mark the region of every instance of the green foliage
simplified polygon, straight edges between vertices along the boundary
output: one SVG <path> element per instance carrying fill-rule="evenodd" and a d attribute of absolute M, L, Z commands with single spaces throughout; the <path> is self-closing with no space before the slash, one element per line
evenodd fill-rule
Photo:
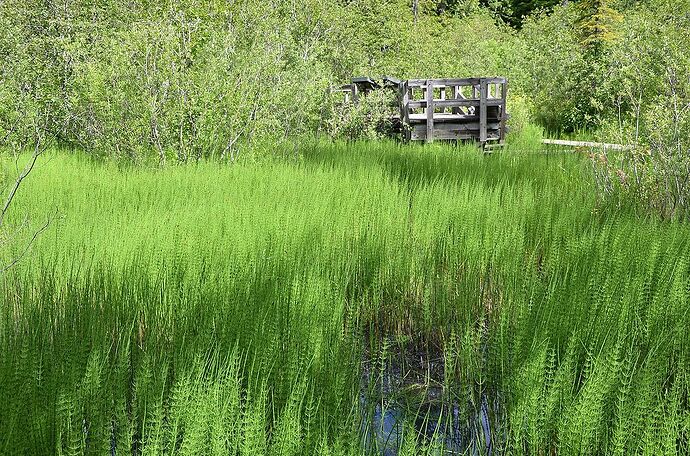
<path fill-rule="evenodd" d="M 357 103 L 349 102 L 343 102 L 341 93 L 332 94 L 329 105 L 331 112 L 326 116 L 328 133 L 331 137 L 351 140 L 362 139 L 372 140 L 385 138 L 390 136 L 393 130 L 392 115 L 400 113 L 396 101 L 396 94 L 391 90 L 374 90 L 368 94 L 359 96 Z"/>
<path fill-rule="evenodd" d="M 611 7 L 609 0 L 582 0 L 578 3 L 579 13 L 577 24 L 581 37 L 581 45 L 590 52 L 592 56 L 596 59 L 605 45 L 615 40 L 618 36 L 615 30 L 616 23 L 620 21 L 622 17 L 615 9 Z"/>
<path fill-rule="evenodd" d="M 16 209 L 31 216 L 57 204 L 63 215 L 34 246 L 30 258 L 3 276 L 0 285 L 0 361 L 0 449 L 6 454 L 318 454 L 360 454 L 367 449 L 359 435 L 368 404 L 362 402 L 362 361 L 368 355 L 385 369 L 390 340 L 411 340 L 424 352 L 439 347 L 445 360 L 444 396 L 457 397 L 461 411 L 483 394 L 496 398 L 504 416 L 493 435 L 495 448 L 514 453 L 661 454 L 687 451 L 690 346 L 687 342 L 690 277 L 687 226 L 640 219 L 627 210 L 597 212 L 586 160 L 574 155 L 498 154 L 484 156 L 471 148 L 409 147 L 384 142 L 351 144 L 303 142 L 295 159 L 221 166 L 213 160 L 186 167 L 147 168 L 89 161 L 78 155 L 52 153 L 41 164 L 18 198 Z M 440 442 L 417 439 L 414 418 L 405 422 L 404 453 L 434 454 Z M 535 145 L 529 127 L 521 143 Z"/>
<path fill-rule="evenodd" d="M 511 14 L 505 18 L 512 24 L 518 26 L 522 25 L 523 20 L 533 14 L 534 12 L 547 11 L 562 2 L 555 0 L 513 0 L 510 2 L 511 6 Z"/>
<path fill-rule="evenodd" d="M 515 37 L 505 26 L 497 25 L 491 12 L 469 3 L 442 6 L 439 2 L 421 2 L 417 17 L 407 1 L 295 2 L 280 0 L 265 4 L 251 1 L 221 2 L 187 0 L 164 6 L 138 0 L 124 6 L 116 2 L 94 2 L 79 0 L 65 4 L 10 1 L 0 3 L 0 22 L 8 32 L 0 40 L 0 103 L 0 140 L 16 145 L 30 143 L 37 125 L 44 125 L 58 143 L 102 155 L 130 159 L 187 162 L 210 156 L 233 160 L 262 142 L 277 143 L 323 130 L 326 89 L 362 73 L 376 77 L 387 74 L 399 77 L 431 77 L 493 75 L 506 74 Z M 439 14 L 439 10 L 455 11 L 459 14 Z"/>
<path fill-rule="evenodd" d="M 618 142 L 638 145 L 637 149 L 633 154 L 613 155 L 605 161 L 599 159 L 599 185 L 603 197 L 617 205 L 632 204 L 665 217 L 687 218 L 689 211 L 690 189 L 688 185 L 688 163 L 690 140 L 688 125 L 690 121 L 690 66 L 685 43 L 690 43 L 688 18 L 676 14 L 676 6 L 690 8 L 690 4 L 672 6 L 659 3 L 642 8 L 624 22 L 620 28 L 621 38 L 618 45 L 611 48 L 610 57 L 617 70 L 606 83 L 606 89 L 612 96 L 608 104 L 615 106 L 619 112 L 627 112 L 628 116 L 620 116 L 606 126 L 607 134 Z"/>

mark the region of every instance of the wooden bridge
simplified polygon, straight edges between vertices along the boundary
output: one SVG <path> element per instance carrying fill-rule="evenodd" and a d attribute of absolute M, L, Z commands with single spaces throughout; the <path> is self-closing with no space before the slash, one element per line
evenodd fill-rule
<path fill-rule="evenodd" d="M 345 102 L 358 103 L 361 96 L 378 89 L 393 89 L 396 94 L 397 113 L 392 116 L 392 120 L 405 140 L 433 142 L 435 140 L 475 140 L 483 146 L 491 142 L 503 143 L 506 135 L 506 123 L 508 116 L 506 109 L 507 79 L 503 77 L 451 79 L 418 79 L 400 80 L 390 77 L 384 77 L 381 83 L 367 77 L 354 78 L 350 84 L 331 89 L 332 92 L 340 92 L 344 94 Z"/>

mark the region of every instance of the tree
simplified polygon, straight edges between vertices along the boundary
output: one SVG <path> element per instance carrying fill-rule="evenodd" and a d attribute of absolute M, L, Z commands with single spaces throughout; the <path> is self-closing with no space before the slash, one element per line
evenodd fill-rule
<path fill-rule="evenodd" d="M 505 18 L 510 24 L 516 27 L 520 27 L 522 25 L 524 18 L 532 14 L 533 12 L 541 10 L 550 10 L 555 6 L 562 2 L 558 0 L 512 0 L 508 2 L 510 5 L 510 16 Z M 484 0 L 482 4 L 496 3 L 489 0 Z"/>
<path fill-rule="evenodd" d="M 580 12 L 577 24 L 578 29 L 581 36 L 581 44 L 585 50 L 589 52 L 592 58 L 598 59 L 605 45 L 616 39 L 617 35 L 615 31 L 615 26 L 622 18 L 621 14 L 611 7 L 609 0 L 582 0 L 579 4 L 579 10 Z"/>

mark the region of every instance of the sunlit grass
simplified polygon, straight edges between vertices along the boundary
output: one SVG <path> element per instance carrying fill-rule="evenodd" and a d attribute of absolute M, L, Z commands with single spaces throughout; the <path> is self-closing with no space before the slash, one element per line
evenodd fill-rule
<path fill-rule="evenodd" d="M 469 414 L 485 396 L 500 398 L 503 420 L 492 450 L 536 454 L 682 453 L 689 450 L 689 228 L 598 209 L 584 164 L 577 156 L 498 153 L 487 156 L 470 147 L 307 143 L 273 161 L 227 165 L 209 163 L 161 169 L 100 163 L 62 152 L 47 155 L 18 197 L 12 213 L 15 225 L 27 214 L 34 225 L 57 208 L 59 215 L 21 263 L 2 277 L 0 312 L 0 453 L 61 454 L 362 454 L 362 402 L 362 362 L 385 363 L 391 350 L 441 351 L 443 392 Z M 412 454 L 439 444 L 415 439 L 411 422 L 402 449 Z M 8 258 L 26 241 L 20 236 L 3 254 Z"/>

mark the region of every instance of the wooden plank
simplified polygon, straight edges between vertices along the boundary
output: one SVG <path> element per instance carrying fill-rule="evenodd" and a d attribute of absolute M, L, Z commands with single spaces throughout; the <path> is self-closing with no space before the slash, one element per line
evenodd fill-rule
<path fill-rule="evenodd" d="M 357 84 L 352 84 L 351 87 L 352 100 L 354 104 L 357 104 L 358 102 L 358 89 Z"/>
<path fill-rule="evenodd" d="M 379 87 L 380 86 L 377 81 L 373 80 L 371 77 L 367 76 L 360 76 L 358 77 L 353 77 L 352 80 L 353 83 L 362 83 L 371 85 L 375 87 Z"/>
<path fill-rule="evenodd" d="M 429 143 L 433 142 L 434 138 L 433 134 L 434 132 L 434 90 L 434 86 L 433 81 L 428 81 L 426 89 L 426 105 L 427 123 L 426 127 L 427 131 L 426 138 L 426 142 Z"/>
<path fill-rule="evenodd" d="M 410 121 L 410 111 L 409 107 L 410 97 L 410 91 L 408 87 L 407 81 L 401 82 L 402 102 L 402 106 L 401 117 L 403 125 L 402 127 L 405 139 L 410 141 L 410 133 L 409 129 Z"/>
<path fill-rule="evenodd" d="M 501 91 L 502 89 L 501 98 L 503 104 L 500 108 L 501 112 L 500 121 L 500 142 L 503 143 L 505 142 L 506 132 L 507 110 L 506 112 L 506 102 L 508 86 L 508 82 L 507 81 L 502 84 Z"/>
<path fill-rule="evenodd" d="M 413 141 L 422 141 L 426 140 L 426 128 L 423 133 L 419 133 L 415 131 L 411 131 L 410 134 L 410 140 Z"/>
<path fill-rule="evenodd" d="M 352 84 L 357 86 L 358 90 L 366 94 L 372 91 L 381 87 L 381 86 L 378 82 L 367 76 L 356 77 L 352 78 Z"/>
<path fill-rule="evenodd" d="M 453 86 L 452 91 L 453 89 L 453 97 L 452 97 L 454 100 L 458 99 L 463 98 L 462 93 L 460 86 Z M 462 112 L 461 111 L 460 107 L 452 107 L 451 111 L 453 115 L 454 114 L 459 114 Z"/>
<path fill-rule="evenodd" d="M 635 145 L 628 145 L 605 143 L 582 141 L 556 140 L 550 139 L 542 139 L 542 144 L 559 145 L 573 147 L 582 147 L 599 148 L 613 150 L 626 151 L 635 149 Z"/>
<path fill-rule="evenodd" d="M 403 81 L 399 79 L 389 76 L 383 76 L 383 80 L 384 84 L 388 84 L 394 86 L 399 87 Z"/>
<path fill-rule="evenodd" d="M 480 79 L 488 84 L 505 84 L 507 81 L 507 79 L 503 77 L 493 77 L 489 78 L 482 78 Z"/>
<path fill-rule="evenodd" d="M 479 114 L 464 114 L 440 113 L 436 112 L 434 116 L 435 123 L 458 123 L 479 122 Z M 426 123 L 426 113 L 419 114 L 415 113 L 410 113 L 410 123 Z M 492 116 L 490 112 L 487 116 L 487 123 L 496 122 L 500 122 L 500 117 Z"/>
<path fill-rule="evenodd" d="M 482 100 L 478 98 L 476 99 L 456 99 L 434 100 L 435 107 L 471 107 L 469 106 L 479 107 Z M 410 101 L 410 108 L 414 109 L 421 108 L 426 108 L 427 102 L 426 100 L 416 100 Z M 493 99 L 491 100 L 485 100 L 487 106 L 499 106 L 503 105 L 503 101 L 500 99 Z"/>
<path fill-rule="evenodd" d="M 434 116 L 434 121 L 436 124 L 443 123 L 463 123 L 478 122 L 479 120 L 478 116 L 461 114 L 457 115 L 450 113 L 436 113 Z M 410 114 L 410 123 L 413 124 L 426 123 L 426 113 L 422 114 Z"/>
<path fill-rule="evenodd" d="M 479 108 L 480 124 L 480 142 L 484 144 L 487 140 L 487 81 L 482 79 L 480 86 L 480 104 Z"/>
<path fill-rule="evenodd" d="M 455 85 L 460 86 L 465 86 L 476 85 L 480 84 L 481 78 L 446 78 L 442 79 L 409 79 L 408 82 L 412 87 L 421 87 L 426 85 L 430 80 L 434 86 L 451 86 Z"/>
<path fill-rule="evenodd" d="M 459 115 L 445 114 L 442 118 L 440 113 L 436 113 L 434 117 L 434 122 L 436 126 L 443 123 L 454 123 L 458 124 L 463 123 L 470 123 L 474 121 L 478 122 L 478 116 L 465 116 Z M 421 124 L 426 124 L 427 120 L 427 114 L 410 114 L 410 124 L 414 125 Z"/>
<path fill-rule="evenodd" d="M 434 138 L 437 140 L 477 140 L 477 134 L 472 132 L 452 131 L 453 130 L 446 131 L 442 131 L 434 130 Z M 490 135 L 487 137 L 487 141 L 493 141 L 498 139 L 498 135 L 496 134 L 494 135 Z"/>
<path fill-rule="evenodd" d="M 440 89 L 440 99 L 441 101 L 445 101 L 446 99 L 446 88 L 445 86 L 441 86 Z M 445 106 L 441 105 L 440 113 L 445 113 Z"/>
<path fill-rule="evenodd" d="M 441 123 L 435 122 L 434 127 L 435 131 L 441 130 L 448 131 L 474 131 L 478 134 L 480 127 L 479 121 L 464 123 Z M 498 122 L 491 122 L 487 124 L 487 131 L 497 133 L 500 131 Z M 426 125 L 424 124 L 413 124 L 412 129 L 417 131 L 426 130 Z"/>
<path fill-rule="evenodd" d="M 468 132 L 439 130 L 435 130 L 434 135 L 434 140 L 477 140 L 477 133 Z M 413 130 L 410 134 L 410 140 L 415 141 L 423 141 L 427 139 L 426 130 L 419 131 Z M 487 141 L 496 141 L 499 139 L 497 134 L 488 136 Z"/>

